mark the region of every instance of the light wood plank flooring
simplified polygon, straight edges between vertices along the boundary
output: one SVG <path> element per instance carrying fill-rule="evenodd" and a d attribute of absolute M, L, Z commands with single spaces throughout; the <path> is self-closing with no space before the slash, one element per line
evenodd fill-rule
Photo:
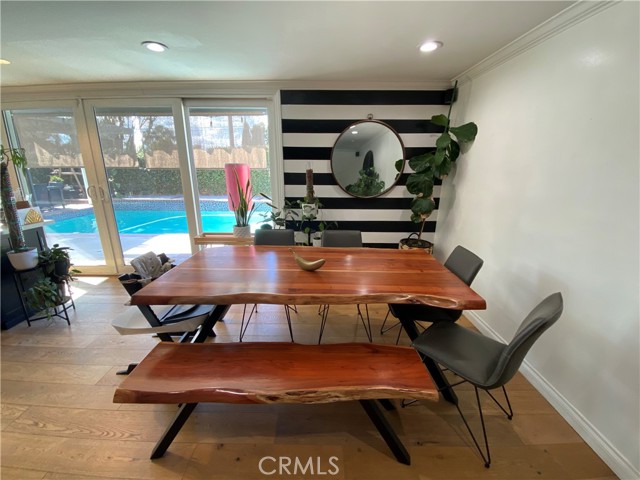
<path fill-rule="evenodd" d="M 487 471 L 472 446 L 454 406 L 444 402 L 424 402 L 386 414 L 412 454 L 412 466 L 398 464 L 359 405 L 351 402 L 322 405 L 199 405 L 163 459 L 149 461 L 151 449 L 173 416 L 176 406 L 124 405 L 112 403 L 114 388 L 122 379 L 115 372 L 130 363 L 141 360 L 157 341 L 149 336 L 119 336 L 109 323 L 118 314 L 139 314 L 135 308 L 123 306 L 129 297 L 114 277 L 84 277 L 75 283 L 76 310 L 68 327 L 62 319 L 37 321 L 29 328 L 24 323 L 1 333 L 1 480 L 178 479 L 189 480 L 291 478 L 428 480 L 445 479 L 616 479 L 615 475 L 520 374 L 508 385 L 516 416 L 509 422 L 488 400 L 485 405 L 493 459 L 492 467 Z M 288 341 L 289 335 L 282 306 L 260 305 L 257 318 L 251 323 L 244 341 Z M 363 328 L 356 318 L 356 306 L 332 307 L 322 342 L 367 341 Z M 299 313 L 294 316 L 294 336 L 301 343 L 316 343 L 319 331 L 318 307 L 298 307 Z M 305 466 L 312 457 L 313 473 L 293 475 L 293 466 L 268 476 L 259 471 L 259 462 L 264 457 L 299 459 Z M 234 305 L 223 323 L 218 325 L 216 342 L 237 341 L 242 308 Z M 381 336 L 379 330 L 387 306 L 370 307 L 375 342 L 395 343 L 396 330 Z M 469 412 L 475 411 L 471 389 L 460 391 L 462 408 Z M 262 464 L 266 472 L 273 471 L 277 464 L 269 459 Z M 330 456 L 339 470 L 334 476 Z"/>

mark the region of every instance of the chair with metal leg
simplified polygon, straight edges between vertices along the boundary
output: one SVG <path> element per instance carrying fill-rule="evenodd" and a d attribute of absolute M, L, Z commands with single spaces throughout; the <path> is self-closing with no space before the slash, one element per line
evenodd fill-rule
<path fill-rule="evenodd" d="M 173 336 L 179 337 L 178 342 L 202 343 L 209 336 L 216 337 L 213 328 L 217 320 L 222 318 L 230 306 L 202 305 L 176 305 L 168 307 L 163 307 L 165 311 L 155 310 L 147 305 L 137 305 L 143 317 L 124 314 L 113 319 L 112 326 L 122 335 L 149 334 L 156 335 L 162 341 L 173 342 Z M 130 296 L 143 288 L 146 283 L 142 276 L 136 273 L 121 275 L 117 278 Z M 138 364 L 133 362 L 124 370 L 117 372 L 119 374 L 129 374 Z"/>
<path fill-rule="evenodd" d="M 259 246 L 265 245 L 270 246 L 291 246 L 295 245 L 294 235 L 294 231 L 290 229 L 257 229 L 254 234 L 254 245 Z M 246 313 L 247 305 L 244 305 L 239 338 L 241 343 L 254 313 L 257 313 L 257 304 L 254 303 L 247 318 Z M 297 310 L 295 306 L 284 305 L 285 313 L 288 324 L 291 341 L 294 341 L 292 330 L 291 315 L 292 310 L 297 313 Z"/>
<path fill-rule="evenodd" d="M 425 305 L 403 304 L 389 304 L 389 312 L 395 317 L 400 320 L 410 320 L 416 322 L 422 321 L 436 323 L 441 321 L 454 322 L 458 320 L 462 314 L 462 310 L 453 310 Z M 466 285 L 471 285 L 483 264 L 483 260 L 472 252 L 461 246 L 457 246 L 452 252 L 444 264 L 444 266 L 462 280 Z M 380 333 L 383 334 L 392 329 L 398 327 L 398 335 L 396 341 L 397 344 L 403 329 L 400 322 L 385 329 L 385 325 L 389 314 L 388 312 L 381 327 Z"/>
<path fill-rule="evenodd" d="M 358 230 L 325 230 L 322 235 L 322 247 L 355 248 L 363 246 L 362 241 L 362 233 Z M 357 308 L 357 313 L 365 329 L 365 332 L 370 342 L 373 342 L 368 309 L 368 305 L 364 305 L 366 317 L 366 322 L 360 305 L 358 303 Z M 320 343 L 326 323 L 329 310 L 329 305 L 320 305 L 318 312 L 322 317 L 321 326 L 318 343 Z"/>
<path fill-rule="evenodd" d="M 513 413 L 505 387 L 506 383 L 515 375 L 527 353 L 541 334 L 557 321 L 563 310 L 563 300 L 561 293 L 554 293 L 542 301 L 526 316 L 509 344 L 504 344 L 453 322 L 440 322 L 428 327 L 411 345 L 421 354 L 433 360 L 462 379 L 450 386 L 454 387 L 467 382 L 473 385 L 485 444 L 484 453 L 456 401 L 456 406 L 473 441 L 484 461 L 486 467 L 490 467 L 491 459 L 484 418 L 478 390 L 484 390 L 506 415 L 508 419 L 512 419 Z M 506 409 L 489 391 L 498 388 L 502 388 L 506 403 Z"/>

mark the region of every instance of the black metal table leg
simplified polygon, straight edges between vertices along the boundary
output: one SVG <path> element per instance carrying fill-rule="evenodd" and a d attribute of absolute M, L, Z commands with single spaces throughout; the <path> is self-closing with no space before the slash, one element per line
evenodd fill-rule
<path fill-rule="evenodd" d="M 388 421 L 384 416 L 382 412 L 374 400 L 360 400 L 360 402 L 366 412 L 393 453 L 398 462 L 408 465 L 411 465 L 410 455 Z"/>
<path fill-rule="evenodd" d="M 207 339 L 208 335 L 212 332 L 215 325 L 220 320 L 225 316 L 229 309 L 231 305 L 216 305 L 205 321 L 203 323 L 200 329 L 193 339 L 191 343 L 203 343 Z"/>
<path fill-rule="evenodd" d="M 458 401 L 457 395 L 454 392 L 439 366 L 431 359 L 421 354 L 420 355 L 424 364 L 428 370 L 438 389 L 442 394 L 444 399 L 449 402 L 457 405 Z M 402 326 L 412 341 L 416 339 L 419 335 L 418 330 L 414 321 L 405 319 L 400 319 Z"/>
<path fill-rule="evenodd" d="M 392 402 L 388 399 L 378 399 L 379 403 L 384 407 L 386 411 L 392 411 L 396 410 L 395 407 Z"/>
<path fill-rule="evenodd" d="M 179 409 L 173 421 L 166 430 L 161 438 L 155 446 L 150 457 L 152 459 L 161 458 L 164 454 L 183 426 L 197 405 L 197 403 L 188 403 L 182 405 Z"/>

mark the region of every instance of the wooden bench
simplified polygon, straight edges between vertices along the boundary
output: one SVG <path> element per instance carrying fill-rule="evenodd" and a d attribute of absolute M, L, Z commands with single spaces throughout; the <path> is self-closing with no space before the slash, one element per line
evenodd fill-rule
<path fill-rule="evenodd" d="M 271 342 L 267 343 L 249 343 L 189 344 L 159 343 L 119 386 L 114 395 L 114 403 L 138 403 L 181 404 L 176 416 L 154 448 L 150 459 L 161 458 L 199 402 L 209 402 L 239 404 L 304 403 L 311 404 L 358 400 L 399 462 L 410 465 L 410 456 L 377 404 L 375 399 L 385 399 L 387 408 L 393 408 L 387 399 L 406 398 L 434 400 L 438 398 L 438 392 L 418 353 L 413 348 L 362 343 L 310 345 Z"/>

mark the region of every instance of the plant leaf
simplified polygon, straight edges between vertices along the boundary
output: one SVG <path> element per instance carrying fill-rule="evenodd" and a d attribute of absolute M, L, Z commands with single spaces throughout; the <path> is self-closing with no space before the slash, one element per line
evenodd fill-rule
<path fill-rule="evenodd" d="M 403 159 L 396 160 L 395 167 L 396 171 L 401 172 L 403 171 L 404 164 L 405 160 Z"/>
<path fill-rule="evenodd" d="M 433 190 L 433 177 L 430 171 L 428 174 L 412 174 L 407 180 L 406 187 L 409 192 L 415 195 L 422 194 L 423 197 L 428 197 L 432 194 Z"/>
<path fill-rule="evenodd" d="M 438 150 L 448 147 L 451 142 L 451 136 L 446 132 L 444 132 L 436 141 L 436 146 Z"/>
<path fill-rule="evenodd" d="M 458 143 L 454 140 L 452 140 L 450 145 L 449 146 L 449 157 L 451 161 L 451 162 L 455 162 L 459 156 L 460 154 L 460 147 Z"/>
<path fill-rule="evenodd" d="M 435 203 L 433 199 L 429 197 L 422 197 L 420 198 L 415 198 L 412 202 L 411 206 L 411 210 L 413 214 L 421 216 L 421 220 L 432 213 L 435 208 Z"/>
<path fill-rule="evenodd" d="M 433 166 L 431 164 L 433 160 L 433 153 L 429 152 L 412 158 L 409 160 L 409 164 L 410 168 L 414 170 L 417 173 L 424 173 Z"/>
<path fill-rule="evenodd" d="M 436 125 L 442 126 L 446 128 L 449 124 L 449 120 L 447 116 L 443 114 L 438 114 L 440 115 L 435 115 L 431 117 L 431 118 L 430 122 Z"/>
<path fill-rule="evenodd" d="M 467 143 L 473 141 L 477 135 L 478 129 L 476 124 L 472 122 L 456 127 L 451 127 L 450 132 L 455 135 L 459 143 Z"/>
<path fill-rule="evenodd" d="M 434 157 L 433 162 L 436 168 L 440 165 L 445 157 L 446 151 L 445 149 L 438 149 L 435 154 Z"/>

